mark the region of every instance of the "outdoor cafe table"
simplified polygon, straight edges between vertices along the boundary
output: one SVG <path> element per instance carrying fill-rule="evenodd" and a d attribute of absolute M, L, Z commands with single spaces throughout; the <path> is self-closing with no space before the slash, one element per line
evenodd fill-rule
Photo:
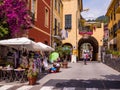
<path fill-rule="evenodd" d="M 17 81 L 21 82 L 24 82 L 26 78 L 25 75 L 25 69 L 14 69 L 15 75 L 15 81 L 19 80 Z"/>
<path fill-rule="evenodd" d="M 3 74 L 2 78 L 8 82 L 9 80 L 9 82 L 12 81 L 13 81 L 13 68 L 2 68 L 2 72 Z"/>

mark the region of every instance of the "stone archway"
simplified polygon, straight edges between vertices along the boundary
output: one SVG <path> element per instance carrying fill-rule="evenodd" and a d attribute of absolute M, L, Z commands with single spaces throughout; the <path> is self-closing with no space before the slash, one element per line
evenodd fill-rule
<path fill-rule="evenodd" d="M 68 43 L 65 43 L 61 46 L 66 46 L 64 45 L 69 46 L 72 48 L 73 48 L 72 44 Z"/>
<path fill-rule="evenodd" d="M 78 43 L 78 58 L 80 61 L 80 48 L 82 44 L 87 43 L 91 44 L 93 48 L 93 52 L 92 57 L 93 57 L 93 61 L 97 61 L 99 48 L 98 43 L 98 42 L 94 37 L 90 36 L 87 38 L 81 38 Z"/>

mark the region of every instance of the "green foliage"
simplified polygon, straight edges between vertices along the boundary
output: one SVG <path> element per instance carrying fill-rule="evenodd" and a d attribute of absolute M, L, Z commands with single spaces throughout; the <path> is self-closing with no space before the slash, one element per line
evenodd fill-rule
<path fill-rule="evenodd" d="M 0 26 L 0 37 L 4 37 L 4 35 L 7 35 L 9 33 L 8 28 L 6 28 L 2 26 Z"/>
<path fill-rule="evenodd" d="M 6 35 L 6 33 L 7 35 L 9 30 L 9 34 L 12 36 L 14 36 L 19 32 L 21 32 L 21 30 L 26 30 L 30 28 L 31 28 L 31 16 L 29 14 L 27 6 L 27 1 L 29 0 L 0 0 L 0 12 L 1 10 L 0 15 L 0 38 Z M 7 25 L 7 26 L 4 25 L 8 24 Z"/>
<path fill-rule="evenodd" d="M 60 57 L 62 57 L 66 55 L 69 55 L 71 51 L 70 48 L 70 46 L 65 46 L 61 47 L 63 46 L 59 46 L 57 47 L 56 47 L 55 51 L 59 53 L 60 55 Z"/>
<path fill-rule="evenodd" d="M 27 77 L 32 78 L 33 77 L 37 77 L 38 75 L 38 70 L 39 69 L 35 68 L 34 64 L 34 60 L 33 62 L 34 58 L 30 58 L 29 67 L 28 74 L 27 72 Z"/>
<path fill-rule="evenodd" d="M 8 62 L 8 61 L 5 63 L 7 67 L 8 65 L 13 66 L 14 66 L 14 63 L 12 62 Z"/>
<path fill-rule="evenodd" d="M 120 52 L 118 51 L 112 51 L 112 54 L 118 56 L 120 56 Z"/>
<path fill-rule="evenodd" d="M 97 22 L 106 23 L 110 20 L 109 19 L 108 17 L 103 15 L 103 16 L 98 17 L 96 20 Z"/>
<path fill-rule="evenodd" d="M 112 50 L 106 50 L 106 54 L 112 54 Z"/>
<path fill-rule="evenodd" d="M 33 77 L 37 77 L 38 75 L 38 71 L 35 71 L 31 69 L 29 69 L 28 72 L 27 77 L 32 78 Z"/>
<path fill-rule="evenodd" d="M 116 56 L 120 56 L 120 51 L 108 50 L 106 50 L 106 54 L 111 54 Z"/>
<path fill-rule="evenodd" d="M 70 46 L 64 46 L 63 49 L 64 53 L 67 55 L 71 54 L 70 53 Z"/>
<path fill-rule="evenodd" d="M 57 46 L 59 47 L 56 47 L 55 51 L 59 53 L 60 57 L 63 57 L 63 51 L 62 46 Z"/>

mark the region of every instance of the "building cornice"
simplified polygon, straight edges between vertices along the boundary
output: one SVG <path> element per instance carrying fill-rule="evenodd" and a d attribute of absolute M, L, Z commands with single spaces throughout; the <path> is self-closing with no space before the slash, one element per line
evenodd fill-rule
<path fill-rule="evenodd" d="M 111 0 L 111 1 L 106 13 L 106 16 L 110 16 L 109 15 L 114 8 L 114 6 L 116 2 L 116 0 Z"/>
<path fill-rule="evenodd" d="M 39 28 L 34 25 L 31 25 L 32 27 L 33 28 L 49 36 L 50 36 L 50 33 L 48 33 L 43 30 Z"/>

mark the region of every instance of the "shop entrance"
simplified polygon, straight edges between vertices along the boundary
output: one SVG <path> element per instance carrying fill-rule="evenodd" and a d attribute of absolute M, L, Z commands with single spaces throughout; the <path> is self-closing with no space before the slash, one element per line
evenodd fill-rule
<path fill-rule="evenodd" d="M 90 56 L 92 61 L 97 61 L 98 56 L 98 52 L 99 48 L 97 40 L 93 37 L 91 36 L 87 37 L 89 38 L 81 38 L 78 43 L 78 59 L 81 60 L 84 58 L 82 57 L 84 52 L 87 52 Z M 90 60 L 90 59 L 89 58 L 89 60 Z"/>

